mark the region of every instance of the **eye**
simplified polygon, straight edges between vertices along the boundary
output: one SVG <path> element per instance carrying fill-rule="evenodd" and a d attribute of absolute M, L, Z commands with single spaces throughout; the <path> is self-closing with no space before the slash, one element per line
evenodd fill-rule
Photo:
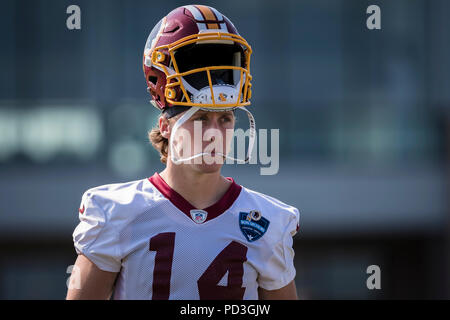
<path fill-rule="evenodd" d="M 201 115 L 197 117 L 193 120 L 196 121 L 206 121 L 208 119 L 206 115 Z"/>
<path fill-rule="evenodd" d="M 222 121 L 226 123 L 231 122 L 233 121 L 233 117 L 230 115 L 225 115 L 222 117 Z"/>

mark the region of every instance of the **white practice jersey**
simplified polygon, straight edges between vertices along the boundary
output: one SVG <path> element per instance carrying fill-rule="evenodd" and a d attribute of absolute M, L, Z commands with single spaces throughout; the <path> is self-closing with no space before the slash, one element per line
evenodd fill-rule
<path fill-rule="evenodd" d="M 152 177 L 132 182 L 106 185 L 90 189 L 84 193 L 79 211 L 80 222 L 73 233 L 75 248 L 78 254 L 83 254 L 103 271 L 119 272 L 113 295 L 113 299 L 258 299 L 258 286 L 272 291 L 283 287 L 293 280 L 296 273 L 293 262 L 294 254 L 292 237 L 297 232 L 299 224 L 299 213 L 297 209 L 266 195 L 242 187 L 229 178 L 232 183 L 224 196 L 215 204 L 202 210 L 197 210 L 155 173 Z"/>

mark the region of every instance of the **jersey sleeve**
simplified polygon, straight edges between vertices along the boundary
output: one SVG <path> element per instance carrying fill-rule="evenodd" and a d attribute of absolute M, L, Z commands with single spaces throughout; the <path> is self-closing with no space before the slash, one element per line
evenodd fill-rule
<path fill-rule="evenodd" d="M 121 260 L 119 251 L 119 244 L 117 238 L 117 233 L 108 218 L 103 209 L 99 206 L 92 193 L 86 192 L 82 198 L 79 214 L 79 223 L 73 233 L 73 239 L 76 252 L 84 255 L 96 265 L 101 270 L 112 272 L 118 272 L 121 267 Z"/>
<path fill-rule="evenodd" d="M 295 208 L 290 209 L 291 214 L 287 226 L 283 232 L 281 238 L 275 244 L 263 272 L 260 273 L 258 281 L 259 286 L 267 290 L 277 290 L 287 285 L 295 278 L 296 272 L 294 265 L 294 257 L 295 253 L 293 249 L 293 236 L 297 233 L 299 226 L 299 211 Z"/>

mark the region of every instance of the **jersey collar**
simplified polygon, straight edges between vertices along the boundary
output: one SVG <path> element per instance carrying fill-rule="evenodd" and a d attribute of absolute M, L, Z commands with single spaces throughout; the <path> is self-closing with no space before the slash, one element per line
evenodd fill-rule
<path fill-rule="evenodd" d="M 155 186 L 158 191 L 174 205 L 185 214 L 192 220 L 191 216 L 190 211 L 199 208 L 196 208 L 168 185 L 156 171 L 154 175 L 149 178 L 149 181 Z M 225 177 L 232 182 L 228 189 L 222 197 L 217 202 L 210 206 L 201 210 L 209 212 L 205 221 L 205 222 L 217 217 L 223 213 L 228 210 L 235 201 L 239 195 L 241 191 L 242 187 L 234 182 L 232 177 Z"/>

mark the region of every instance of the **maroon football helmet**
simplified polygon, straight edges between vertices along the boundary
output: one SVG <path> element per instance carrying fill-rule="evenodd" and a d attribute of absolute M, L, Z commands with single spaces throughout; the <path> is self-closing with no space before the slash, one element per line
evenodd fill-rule
<path fill-rule="evenodd" d="M 251 90 L 250 59 L 252 50 L 247 42 L 238 32 L 230 20 L 215 9 L 204 5 L 188 5 L 174 9 L 153 28 L 146 42 L 143 59 L 143 69 L 153 105 L 162 111 L 173 106 L 195 106 L 203 109 L 218 110 L 240 107 L 250 106 Z"/>

